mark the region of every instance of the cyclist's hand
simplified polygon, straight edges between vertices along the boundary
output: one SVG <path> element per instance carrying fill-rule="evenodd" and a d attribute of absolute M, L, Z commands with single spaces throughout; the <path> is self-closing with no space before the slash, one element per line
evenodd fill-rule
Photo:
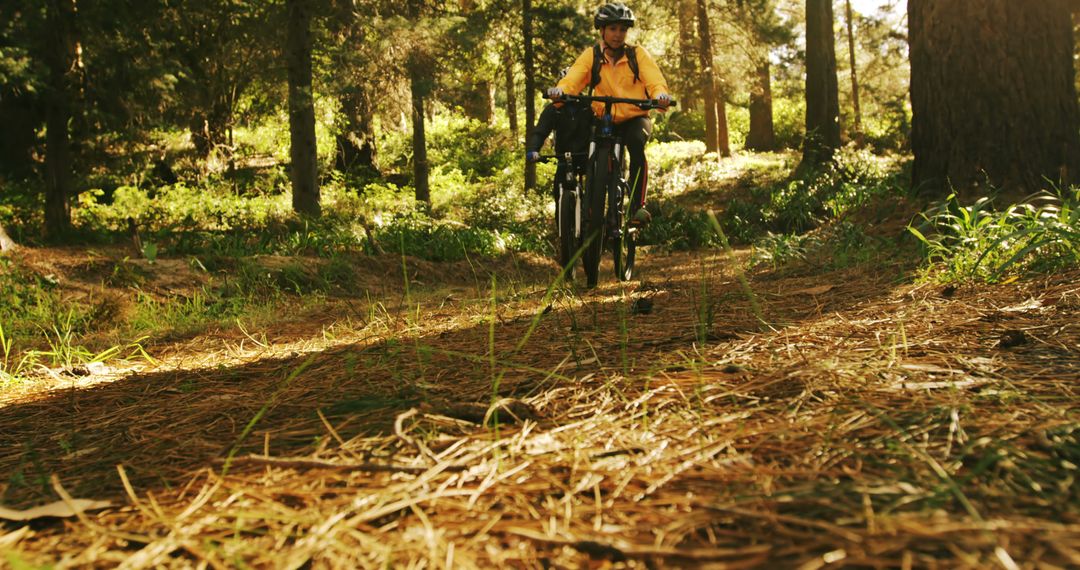
<path fill-rule="evenodd" d="M 535 151 L 526 152 L 526 161 L 532 163 L 538 162 L 540 159 L 540 154 Z"/>
<path fill-rule="evenodd" d="M 557 100 L 561 99 L 564 95 L 562 88 L 558 87 L 553 87 L 548 89 L 546 93 L 548 98 L 553 100 Z"/>
<path fill-rule="evenodd" d="M 656 99 L 659 105 L 662 109 L 666 109 L 670 106 L 672 99 L 671 95 L 665 93 L 661 93 Z"/>

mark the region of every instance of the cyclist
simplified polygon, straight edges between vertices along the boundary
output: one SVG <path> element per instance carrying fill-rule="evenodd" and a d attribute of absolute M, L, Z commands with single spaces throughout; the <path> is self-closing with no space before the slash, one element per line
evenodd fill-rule
<path fill-rule="evenodd" d="M 594 16 L 594 26 L 600 33 L 599 44 L 582 52 L 565 76 L 546 92 L 549 98 L 557 100 L 565 94 L 578 95 L 587 86 L 592 85 L 596 96 L 644 99 L 655 98 L 664 110 L 672 100 L 664 76 L 652 57 L 643 47 L 626 45 L 626 34 L 636 19 L 631 9 L 622 3 L 609 3 L 599 7 Z M 636 200 L 633 222 L 643 226 L 652 219 L 645 206 L 648 169 L 644 149 L 652 131 L 652 124 L 648 112 L 634 105 L 621 103 L 614 106 L 613 118 L 616 129 L 630 155 L 629 180 L 633 189 L 632 195 Z M 598 117 L 603 111 L 603 104 L 593 104 L 593 111 Z M 602 54 L 603 60 L 597 66 L 594 55 Z M 593 77 L 593 69 L 598 69 L 597 77 Z"/>
<path fill-rule="evenodd" d="M 554 199 L 558 201 L 558 188 L 560 183 L 566 179 L 566 169 L 572 167 L 576 172 L 583 173 L 587 162 L 587 154 L 593 115 L 588 103 L 571 102 L 557 105 L 550 103 L 545 105 L 531 134 L 526 142 L 526 161 L 537 162 L 540 158 L 539 151 L 550 134 L 554 131 L 553 147 L 556 155 L 561 159 L 566 152 L 573 153 L 572 166 L 559 159 L 552 190 Z M 564 68 L 563 77 L 569 70 Z"/>

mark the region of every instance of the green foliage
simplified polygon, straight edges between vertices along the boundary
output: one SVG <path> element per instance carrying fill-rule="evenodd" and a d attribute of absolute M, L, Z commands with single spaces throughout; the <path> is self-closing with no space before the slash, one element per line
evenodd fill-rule
<path fill-rule="evenodd" d="M 774 270 L 795 260 L 800 260 L 805 258 L 808 244 L 811 238 L 795 234 L 776 234 L 769 232 L 763 237 L 754 242 L 751 264 L 768 263 Z"/>
<path fill-rule="evenodd" d="M 705 137 L 705 123 L 703 113 L 692 110 L 676 110 L 668 113 L 661 118 L 657 118 L 654 123 L 653 140 L 659 142 L 665 142 L 695 140 L 702 141 Z"/>
<path fill-rule="evenodd" d="M 799 98 L 776 97 L 773 101 L 773 110 L 774 132 L 777 146 L 780 148 L 801 149 L 805 130 L 805 99 Z"/>
<path fill-rule="evenodd" d="M 427 140 L 429 147 L 429 161 L 434 165 L 445 164 L 453 165 L 465 174 L 467 178 L 488 177 L 504 167 L 520 154 L 508 132 L 499 130 L 494 127 L 475 120 L 447 113 L 438 115 L 429 123 L 430 133 Z"/>
<path fill-rule="evenodd" d="M 706 212 L 688 209 L 671 200 L 653 200 L 646 205 L 654 219 L 643 231 L 640 240 L 641 245 L 650 245 L 672 250 L 689 250 L 718 245 L 718 238 L 712 227 Z"/>
<path fill-rule="evenodd" d="M 1002 210 L 994 210 L 991 199 L 983 197 L 970 206 L 961 206 L 955 194 L 921 215 L 923 223 L 907 227 L 924 246 L 926 258 L 937 271 L 937 279 L 950 282 L 972 280 L 995 282 L 1006 276 L 1034 272 L 1048 272 L 1080 263 L 1080 188 L 1058 194 L 1041 193 L 1022 203 L 1011 205 Z"/>
<path fill-rule="evenodd" d="M 800 233 L 817 227 L 827 220 L 836 219 L 878 197 L 900 193 L 902 172 L 898 169 L 890 170 L 887 163 L 867 152 L 844 147 L 834 161 L 818 171 L 810 171 L 800 176 L 770 185 L 750 187 L 734 197 L 722 214 L 721 219 L 734 240 L 746 243 L 765 233 L 785 234 Z"/>
<path fill-rule="evenodd" d="M 435 261 L 463 260 L 470 255 L 493 256 L 506 250 L 508 245 L 500 232 L 467 226 L 459 223 L 440 222 L 418 212 L 413 214 L 399 216 L 374 231 L 374 238 L 382 250 L 389 252 L 396 251 L 407 255 Z"/>

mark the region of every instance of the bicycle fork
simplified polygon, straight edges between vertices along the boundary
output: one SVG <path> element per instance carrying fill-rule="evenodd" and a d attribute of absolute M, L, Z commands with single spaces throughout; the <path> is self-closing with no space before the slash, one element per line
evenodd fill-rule
<path fill-rule="evenodd" d="M 618 247 L 614 244 L 621 238 L 621 215 L 623 182 L 622 175 L 622 155 L 623 147 L 621 141 L 615 141 L 609 160 L 608 212 L 606 217 L 609 235 L 613 241 L 613 247 Z"/>
<path fill-rule="evenodd" d="M 581 236 L 582 212 L 580 189 L 577 185 L 573 165 L 573 159 L 571 151 L 564 154 L 564 162 L 566 166 L 566 171 L 564 183 L 559 185 L 559 195 L 557 198 L 557 204 L 562 205 L 564 196 L 569 186 L 574 205 L 573 220 L 573 237 L 578 240 Z M 557 224 L 560 235 L 562 237 L 563 228 L 561 223 Z M 560 212 L 560 217 L 565 214 Z"/>

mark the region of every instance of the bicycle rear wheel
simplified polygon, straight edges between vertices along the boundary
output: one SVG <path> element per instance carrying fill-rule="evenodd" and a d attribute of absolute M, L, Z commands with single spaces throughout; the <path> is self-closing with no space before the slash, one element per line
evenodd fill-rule
<path fill-rule="evenodd" d="M 560 265 L 567 270 L 566 281 L 572 281 L 574 277 L 574 268 L 571 264 L 579 246 L 578 225 L 577 221 L 580 215 L 579 206 L 579 195 L 576 189 L 562 188 L 558 208 L 559 256 Z"/>
<path fill-rule="evenodd" d="M 598 145 L 590 161 L 586 179 L 586 194 L 585 199 L 586 221 L 582 238 L 586 245 L 583 254 L 583 259 L 588 289 L 597 286 L 599 275 L 599 266 L 605 238 L 605 219 L 604 212 L 610 173 L 610 147 L 606 145 Z"/>

